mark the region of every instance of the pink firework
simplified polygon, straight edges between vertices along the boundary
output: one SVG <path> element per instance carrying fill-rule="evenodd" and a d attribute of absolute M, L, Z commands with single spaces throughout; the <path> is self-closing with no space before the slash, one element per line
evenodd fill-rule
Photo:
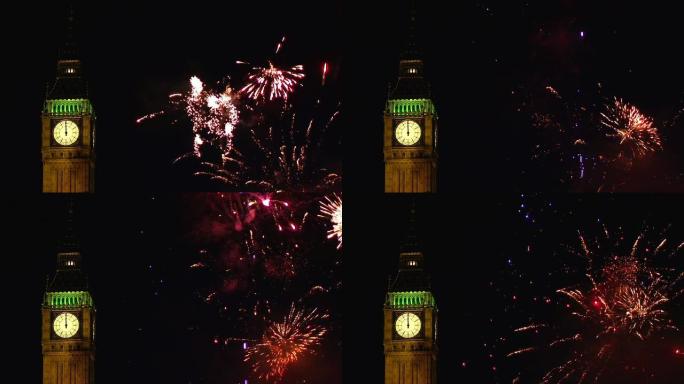
<path fill-rule="evenodd" d="M 635 106 L 625 102 L 621 99 L 615 98 L 614 101 L 606 106 L 606 112 L 601 113 L 601 124 L 611 130 L 607 137 L 614 137 L 619 140 L 620 150 L 620 156 L 625 157 L 631 160 L 643 157 L 648 153 L 662 149 L 662 144 L 658 129 L 654 125 L 652 119 L 645 115 Z"/>
<path fill-rule="evenodd" d="M 261 380 L 280 382 L 285 374 L 289 366 L 298 361 L 302 356 L 313 353 L 316 347 L 320 345 L 328 330 L 320 323 L 330 317 L 326 314 L 322 314 L 316 309 L 308 312 L 297 308 L 293 303 L 288 313 L 281 322 L 274 322 L 267 328 L 259 342 L 253 346 L 248 348 L 244 360 L 251 363 L 254 374 Z"/>
<path fill-rule="evenodd" d="M 286 102 L 291 94 L 304 78 L 304 69 L 302 65 L 298 65 L 293 67 L 288 70 L 277 68 L 270 61 L 268 67 L 262 68 L 258 67 L 249 75 L 247 84 L 240 90 L 240 94 L 246 95 L 247 97 L 256 101 L 265 100 L 271 101 L 280 99 Z"/>
<path fill-rule="evenodd" d="M 293 190 L 329 190 L 338 186 L 342 178 L 329 166 L 338 167 L 338 161 L 330 165 L 323 147 L 330 126 L 336 124 L 340 103 L 322 102 L 321 97 L 305 96 L 293 103 L 289 98 L 305 77 L 303 65 L 297 65 L 287 69 L 278 68 L 271 60 L 265 68 L 255 68 L 243 84 L 233 85 L 227 75 L 217 89 L 207 85 L 194 75 L 190 80 L 190 90 L 169 95 L 169 108 L 139 117 L 135 123 L 142 124 L 164 116 L 175 124 L 187 117 L 192 125 L 192 142 L 187 142 L 188 151 L 174 159 L 174 164 L 186 164 L 198 178 L 202 178 L 212 185 L 233 190 L 266 191 Z M 282 49 L 285 42 L 283 37 L 276 49 L 276 56 Z M 325 63 L 323 77 L 327 76 L 328 63 Z M 247 61 L 238 60 L 239 65 L 250 65 Z"/>
<path fill-rule="evenodd" d="M 193 124 L 193 131 L 195 135 L 194 144 L 194 154 L 199 157 L 201 146 L 207 142 L 218 145 L 224 155 L 228 154 L 232 148 L 233 132 L 239 120 L 238 110 L 233 101 L 232 89 L 228 87 L 221 93 L 216 93 L 206 90 L 204 83 L 195 76 L 190 79 L 191 89 L 186 98 L 186 111 Z"/>

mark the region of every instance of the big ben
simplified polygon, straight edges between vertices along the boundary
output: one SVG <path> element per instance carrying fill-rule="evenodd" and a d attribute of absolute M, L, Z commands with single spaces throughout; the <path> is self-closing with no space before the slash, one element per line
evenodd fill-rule
<path fill-rule="evenodd" d="M 82 269 L 82 258 L 69 224 L 67 228 L 67 236 L 57 256 L 56 272 L 48 280 L 42 306 L 42 328 L 43 384 L 92 384 L 94 380 L 95 338 L 95 310 L 93 300 L 88 288 L 87 278 Z"/>
<path fill-rule="evenodd" d="M 414 235 L 410 234 L 399 255 L 399 265 L 397 273 L 390 281 L 384 307 L 384 343 L 385 365 L 385 384 L 436 384 L 437 342 L 437 309 L 434 296 L 431 291 L 429 277 L 424 269 L 424 255 L 419 249 Z"/>
<path fill-rule="evenodd" d="M 389 95 L 384 114 L 384 137 L 385 193 L 429 193 L 437 191 L 437 170 L 438 166 L 437 139 L 437 113 L 431 97 L 430 87 L 424 76 L 424 64 L 415 42 L 415 15 L 412 15 L 408 46 L 401 55 L 398 80 L 390 89 Z"/>
<path fill-rule="evenodd" d="M 66 41 L 60 50 L 57 65 L 56 77 L 53 83 L 49 84 L 42 112 L 42 189 L 44 193 L 93 193 L 95 186 L 95 115 L 92 103 L 89 98 L 87 85 L 83 76 L 82 65 L 73 37 L 74 16 L 70 13 Z"/>

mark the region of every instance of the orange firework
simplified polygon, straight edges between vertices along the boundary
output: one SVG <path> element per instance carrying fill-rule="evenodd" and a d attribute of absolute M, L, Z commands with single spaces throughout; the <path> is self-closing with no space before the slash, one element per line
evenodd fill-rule
<path fill-rule="evenodd" d="M 288 314 L 284 318 L 282 322 L 274 322 L 265 331 L 259 343 L 247 349 L 244 361 L 252 364 L 253 371 L 259 379 L 278 382 L 282 380 L 288 367 L 297 361 L 305 354 L 313 353 L 314 348 L 320 345 L 327 330 L 320 322 L 328 318 L 328 314 L 321 314 L 315 309 L 309 312 L 297 308 L 293 303 Z"/>
<path fill-rule="evenodd" d="M 603 125 L 613 131 L 607 136 L 618 138 L 620 146 L 620 156 L 630 159 L 635 159 L 643 157 L 648 153 L 662 149 L 662 145 L 658 129 L 653 125 L 653 121 L 647 116 L 641 113 L 637 107 L 625 102 L 621 99 L 615 98 L 612 104 L 606 105 L 606 113 L 601 113 Z"/>

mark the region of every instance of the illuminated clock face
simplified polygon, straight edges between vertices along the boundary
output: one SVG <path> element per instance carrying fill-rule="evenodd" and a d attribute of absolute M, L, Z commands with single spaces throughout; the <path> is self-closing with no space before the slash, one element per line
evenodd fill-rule
<path fill-rule="evenodd" d="M 421 136 L 421 128 L 419 124 L 415 122 L 410 120 L 406 120 L 398 124 L 395 131 L 395 135 L 398 142 L 404 146 L 408 146 L 416 144 L 420 140 Z"/>
<path fill-rule="evenodd" d="M 412 313 L 404 313 L 396 319 L 395 327 L 396 331 L 401 337 L 406 338 L 411 338 L 416 336 L 420 332 L 421 326 L 421 320 L 416 314 Z"/>
<path fill-rule="evenodd" d="M 68 120 L 63 120 L 56 124 L 53 130 L 53 134 L 55 141 L 59 144 L 63 146 L 67 146 L 72 145 L 78 140 L 79 136 L 79 128 L 77 124 L 72 121 Z"/>
<path fill-rule="evenodd" d="M 62 313 L 55 318 L 53 325 L 53 327 L 55 334 L 62 338 L 69 338 L 75 335 L 79 328 L 79 323 L 78 318 L 74 315 L 70 313 Z"/>

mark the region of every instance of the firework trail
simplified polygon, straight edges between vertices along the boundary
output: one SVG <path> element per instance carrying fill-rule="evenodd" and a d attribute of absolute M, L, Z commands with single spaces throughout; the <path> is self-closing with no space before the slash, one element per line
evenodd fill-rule
<path fill-rule="evenodd" d="M 303 231 L 309 220 L 309 209 L 298 201 L 292 201 L 277 194 L 243 193 L 217 193 L 204 196 L 192 205 L 201 212 L 196 221 L 192 236 L 199 245 L 199 258 L 190 265 L 190 270 L 210 271 L 215 272 L 220 278 L 219 288 L 210 290 L 206 297 L 217 291 L 223 296 L 230 296 L 234 293 L 250 291 L 248 297 L 255 300 L 241 300 L 239 306 L 245 309 L 244 313 L 258 314 L 262 318 L 268 314 L 269 309 L 268 300 L 260 300 L 258 295 L 254 290 L 258 288 L 251 282 L 257 278 L 266 278 L 269 282 L 278 281 L 286 282 L 296 277 L 299 269 L 298 256 L 306 251 Z"/>
<path fill-rule="evenodd" d="M 297 308 L 293 302 L 289 312 L 282 321 L 270 324 L 257 344 L 247 349 L 244 360 L 252 365 L 253 372 L 259 379 L 278 382 L 282 380 L 288 367 L 304 356 L 315 352 L 315 348 L 320 345 L 328 330 L 320 323 L 328 319 L 328 315 L 317 310 L 307 311 Z"/>
<path fill-rule="evenodd" d="M 521 91 L 522 98 L 517 109 L 528 116 L 530 125 L 534 128 L 532 142 L 534 143 L 531 159 L 536 162 L 549 161 L 556 164 L 560 183 L 598 191 L 617 188 L 628 179 L 638 161 L 644 159 L 650 154 L 664 150 L 660 133 L 653 120 L 636 107 L 616 97 L 608 99 L 602 96 L 603 88 L 599 82 L 595 90 L 586 92 L 580 89 L 569 95 L 563 95 L 558 88 L 549 85 L 531 92 Z"/>
<path fill-rule="evenodd" d="M 679 330 L 667 313 L 667 306 L 684 292 L 681 284 L 684 274 L 673 268 L 656 268 L 653 264 L 653 257 L 664 252 L 668 242 L 664 239 L 648 244 L 644 233 L 639 235 L 629 249 L 624 249 L 618 242 L 614 243 L 604 226 L 604 238 L 592 246 L 585 236 L 579 234 L 579 249 L 572 252 L 588 262 L 585 270 L 586 282 L 558 289 L 556 293 L 570 300 L 563 308 L 566 316 L 576 320 L 579 331 L 564 335 L 552 335 L 551 340 L 534 345 L 526 345 L 511 352 L 506 356 L 512 358 L 539 351 L 561 353 L 565 361 L 544 373 L 541 383 L 582 382 L 600 382 L 606 371 L 618 366 L 631 364 L 623 360 L 621 352 L 643 346 L 648 342 L 661 340 L 654 337 L 669 331 L 675 332 Z M 544 324 L 532 324 L 515 329 L 514 333 L 539 332 L 555 333 L 558 329 Z M 678 246 L 669 253 L 669 257 L 679 251 Z M 642 372 L 649 374 L 646 366 Z M 618 235 L 615 239 L 624 238 Z"/>
<path fill-rule="evenodd" d="M 595 178 L 600 177 L 600 172 L 596 172 L 603 160 L 601 152 L 595 150 L 593 139 L 595 129 L 589 108 L 580 102 L 576 102 L 572 97 L 564 97 L 556 87 L 547 84 L 540 92 L 521 93 L 526 100 L 520 102 L 519 112 L 524 112 L 529 116 L 530 124 L 534 129 L 533 134 L 537 136 L 533 138 L 534 145 L 531 159 L 537 162 L 550 161 L 561 165 L 559 175 L 559 180 L 562 184 L 577 183 L 596 183 Z"/>
<path fill-rule="evenodd" d="M 324 229 L 329 225 L 329 219 L 316 216 L 319 211 L 319 196 L 304 197 L 298 194 L 292 195 L 273 193 L 215 193 L 198 195 L 186 204 L 192 216 L 188 222 L 192 223 L 188 236 L 196 253 L 188 263 L 189 275 L 198 282 L 198 299 L 216 308 L 221 316 L 230 318 L 233 324 L 258 324 L 268 321 L 273 310 L 277 308 L 284 292 L 296 292 L 298 297 L 320 298 L 332 292 L 339 283 L 333 272 L 339 261 L 334 258 L 321 255 L 320 251 L 328 240 Z M 240 329 L 229 329 L 227 340 L 238 337 L 252 339 L 254 330 Z M 316 257 L 316 263 L 311 262 L 311 257 Z"/>
<path fill-rule="evenodd" d="M 619 99 L 615 98 L 611 104 L 606 105 L 606 112 L 601 113 L 603 126 L 611 130 L 607 137 L 614 137 L 619 140 L 620 150 L 620 156 L 633 160 L 643 157 L 648 153 L 662 149 L 662 144 L 658 130 L 653 124 L 652 119 L 642 114 L 638 108 Z"/>
<path fill-rule="evenodd" d="M 340 187 L 341 175 L 324 164 L 326 150 L 323 146 L 330 127 L 338 122 L 340 103 L 321 102 L 321 95 L 296 97 L 296 101 L 292 101 L 296 88 L 304 88 L 303 81 L 306 77 L 303 66 L 297 65 L 285 69 L 279 68 L 271 59 L 266 67 L 255 67 L 247 77 L 245 85 L 234 88 L 228 75 L 214 90 L 194 75 L 190 80 L 189 91 L 170 95 L 168 109 L 141 117 L 136 122 L 142 124 L 165 116 L 175 124 L 187 117 L 192 126 L 193 137 L 191 145 L 192 150 L 178 157 L 173 164 L 186 164 L 194 169 L 194 175 L 220 188 L 255 191 L 277 191 L 281 190 L 322 191 L 335 190 Z M 285 41 L 284 37 L 276 49 L 276 54 L 281 51 Z M 324 63 L 324 82 L 327 75 L 328 63 Z M 239 60 L 238 64 L 250 64 Z"/>
<path fill-rule="evenodd" d="M 342 239 L 342 199 L 335 194 L 331 197 L 327 197 L 322 201 L 320 203 L 320 212 L 319 217 L 329 220 L 332 227 L 328 232 L 328 239 L 336 237 L 338 241 L 337 249 L 341 249 L 343 240 Z"/>

